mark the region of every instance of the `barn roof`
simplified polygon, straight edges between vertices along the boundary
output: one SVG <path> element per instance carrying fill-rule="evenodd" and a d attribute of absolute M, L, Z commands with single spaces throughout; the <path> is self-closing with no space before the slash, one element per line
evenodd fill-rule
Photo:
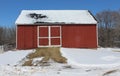
<path fill-rule="evenodd" d="M 54 25 L 54 23 L 58 24 L 56 23 L 63 24 L 96 24 L 97 22 L 90 12 L 87 10 L 22 10 L 22 11 L 17 19 L 15 23 L 18 24 L 28 24 L 43 23 L 53 23 Z"/>

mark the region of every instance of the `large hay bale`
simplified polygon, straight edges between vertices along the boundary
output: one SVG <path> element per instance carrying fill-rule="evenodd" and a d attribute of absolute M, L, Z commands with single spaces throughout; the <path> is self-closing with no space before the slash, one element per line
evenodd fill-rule
<path fill-rule="evenodd" d="M 36 51 L 35 52 L 28 55 L 27 57 L 30 61 L 25 62 L 23 65 L 25 65 L 29 63 L 30 66 L 32 63 L 32 61 L 31 60 L 38 57 L 45 57 L 39 62 L 43 63 L 44 62 L 48 62 L 50 58 L 51 59 L 55 61 L 55 62 L 62 63 L 66 63 L 67 61 L 67 59 L 61 55 L 60 48 L 58 47 L 46 47 L 42 48 L 36 48 Z M 31 62 L 31 63 L 30 64 L 30 62 Z"/>

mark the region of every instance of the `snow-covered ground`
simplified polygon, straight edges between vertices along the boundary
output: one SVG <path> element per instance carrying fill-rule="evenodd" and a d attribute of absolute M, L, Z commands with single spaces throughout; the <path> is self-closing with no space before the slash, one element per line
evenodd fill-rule
<path fill-rule="evenodd" d="M 65 48 L 61 48 L 62 55 L 68 59 L 67 64 L 64 64 L 56 63 L 52 61 L 48 64 L 50 64 L 50 66 L 31 66 L 33 67 L 27 66 L 22 66 L 18 65 L 21 60 L 27 55 L 33 51 L 34 50 L 27 50 L 9 51 L 2 54 L 0 54 L 0 76 L 120 76 L 120 49 L 118 48 L 107 48 L 89 49 L 83 49 Z"/>
<path fill-rule="evenodd" d="M 74 49 L 62 48 L 61 51 L 63 55 L 64 56 L 68 59 L 68 63 L 71 64 L 75 65 L 73 64 L 80 66 L 94 66 L 107 67 L 111 67 L 116 66 L 120 64 L 120 52 L 116 52 L 114 51 L 119 51 L 120 49 L 116 49 L 108 48 L 104 49 L 106 48 L 91 49 Z"/>

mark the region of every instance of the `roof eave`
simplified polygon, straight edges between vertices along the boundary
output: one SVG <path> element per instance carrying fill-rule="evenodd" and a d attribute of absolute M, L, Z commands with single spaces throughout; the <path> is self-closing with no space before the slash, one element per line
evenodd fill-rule
<path fill-rule="evenodd" d="M 59 24 L 57 25 L 64 24 L 98 24 L 96 23 L 40 23 L 30 24 L 26 24 L 18 23 L 14 23 L 17 25 L 49 25 L 47 24 L 52 25 L 54 25 Z"/>

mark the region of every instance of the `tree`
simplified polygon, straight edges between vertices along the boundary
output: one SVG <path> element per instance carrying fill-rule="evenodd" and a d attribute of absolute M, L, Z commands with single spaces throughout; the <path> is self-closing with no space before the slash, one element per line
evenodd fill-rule
<path fill-rule="evenodd" d="M 120 47 L 120 10 L 118 11 L 117 11 L 115 15 L 116 15 L 116 23 L 115 32 L 114 35 L 115 33 L 115 38 L 114 42 L 117 47 Z"/>
<path fill-rule="evenodd" d="M 99 45 L 103 47 L 113 47 L 115 42 L 116 41 L 114 40 L 119 38 L 115 36 L 118 35 L 118 31 L 115 30 L 118 28 L 115 28 L 119 25 L 120 19 L 120 13 L 119 15 L 118 11 L 115 11 L 105 10 L 96 14 L 96 19 L 97 19 L 99 23 L 98 24 L 98 33 L 99 37 L 98 35 L 99 39 Z"/>
<path fill-rule="evenodd" d="M 3 33 L 3 29 L 4 28 L 0 27 L 0 44 L 1 46 L 3 44 L 2 39 Z"/>
<path fill-rule="evenodd" d="M 4 45 L 6 50 L 15 48 L 16 42 L 16 30 L 15 26 L 11 26 L 13 27 L 0 27 L 0 45 Z"/>

